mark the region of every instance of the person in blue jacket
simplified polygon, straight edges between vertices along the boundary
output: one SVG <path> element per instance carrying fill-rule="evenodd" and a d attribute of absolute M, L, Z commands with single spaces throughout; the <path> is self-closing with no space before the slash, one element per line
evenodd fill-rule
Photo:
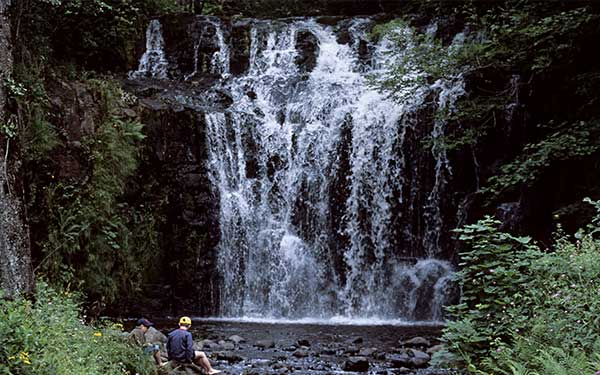
<path fill-rule="evenodd" d="M 189 317 L 184 316 L 179 319 L 179 328 L 169 333 L 168 337 L 167 346 L 168 358 L 170 360 L 182 363 L 194 363 L 203 368 L 204 371 L 208 374 L 216 374 L 222 372 L 213 368 L 204 352 L 194 350 L 193 343 L 193 339 L 191 333 L 189 332 L 192 322 Z"/>

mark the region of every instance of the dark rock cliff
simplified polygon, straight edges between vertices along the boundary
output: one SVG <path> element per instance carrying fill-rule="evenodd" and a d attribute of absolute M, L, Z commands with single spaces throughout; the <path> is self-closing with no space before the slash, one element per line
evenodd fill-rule
<path fill-rule="evenodd" d="M 174 90 L 156 85 L 150 84 L 142 87 L 129 87 L 140 96 L 132 105 L 121 109 L 119 116 L 138 120 L 144 124 L 143 132 L 146 137 L 140 148 L 138 169 L 127 183 L 125 195 L 119 198 L 130 206 L 142 208 L 154 218 L 160 250 L 143 258 L 151 260 L 139 269 L 143 281 L 142 290 L 137 292 L 123 290 L 122 298 L 117 298 L 114 305 L 100 312 L 116 315 L 145 314 L 191 313 L 207 315 L 211 313 L 211 305 L 217 299 L 214 249 L 219 240 L 218 219 L 219 201 L 208 180 L 206 166 L 206 147 L 202 112 L 171 103 L 160 95 L 166 92 L 174 96 Z M 47 83 L 55 123 L 63 140 L 62 145 L 53 151 L 51 165 L 45 166 L 55 180 L 84 185 L 90 178 L 94 167 L 84 141 L 98 129 L 100 104 L 88 82 L 55 80 Z M 33 229 L 33 241 L 40 244 L 45 237 L 44 223 L 39 223 Z M 43 253 L 36 246 L 34 257 L 39 260 Z"/>
<path fill-rule="evenodd" d="M 129 194 L 132 201 L 151 206 L 161 221 L 159 226 L 161 253 L 156 254 L 157 266 L 147 278 L 143 293 L 148 299 L 135 302 L 133 310 L 178 313 L 185 312 L 204 315 L 213 313 L 212 305 L 218 298 L 215 248 L 219 240 L 219 200 L 208 180 L 206 162 L 206 143 L 202 113 L 188 108 L 183 108 L 158 102 L 151 98 L 141 98 L 139 108 L 141 119 L 145 126 L 146 140 L 139 172 L 130 184 Z"/>

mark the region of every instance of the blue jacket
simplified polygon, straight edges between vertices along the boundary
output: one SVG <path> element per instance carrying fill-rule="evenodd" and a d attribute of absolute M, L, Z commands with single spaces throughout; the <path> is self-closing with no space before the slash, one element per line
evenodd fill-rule
<path fill-rule="evenodd" d="M 177 329 L 168 334 L 167 348 L 168 356 L 169 360 L 174 360 L 180 362 L 192 362 L 195 354 L 193 346 L 193 341 L 191 333 L 185 330 L 181 329 Z"/>

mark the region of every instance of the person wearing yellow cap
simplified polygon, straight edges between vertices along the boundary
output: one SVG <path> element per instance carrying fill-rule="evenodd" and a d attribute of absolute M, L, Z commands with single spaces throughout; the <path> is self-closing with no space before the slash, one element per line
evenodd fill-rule
<path fill-rule="evenodd" d="M 179 323 L 179 328 L 168 334 L 167 349 L 169 360 L 181 363 L 194 363 L 201 367 L 207 374 L 216 374 L 222 372 L 218 370 L 213 369 L 205 353 L 200 351 L 195 351 L 193 347 L 193 339 L 191 333 L 189 332 L 192 322 L 190 318 L 186 316 L 180 318 Z"/>

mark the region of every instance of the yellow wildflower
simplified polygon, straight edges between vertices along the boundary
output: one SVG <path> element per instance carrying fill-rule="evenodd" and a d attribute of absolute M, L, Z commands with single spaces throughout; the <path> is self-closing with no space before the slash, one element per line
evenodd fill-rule
<path fill-rule="evenodd" d="M 95 332 L 94 335 L 96 337 L 101 337 L 102 335 L 102 333 L 100 332 Z"/>
<path fill-rule="evenodd" d="M 31 364 L 31 360 L 30 360 L 28 352 L 25 352 L 21 351 L 19 355 L 19 357 L 23 363 L 29 365 Z"/>

